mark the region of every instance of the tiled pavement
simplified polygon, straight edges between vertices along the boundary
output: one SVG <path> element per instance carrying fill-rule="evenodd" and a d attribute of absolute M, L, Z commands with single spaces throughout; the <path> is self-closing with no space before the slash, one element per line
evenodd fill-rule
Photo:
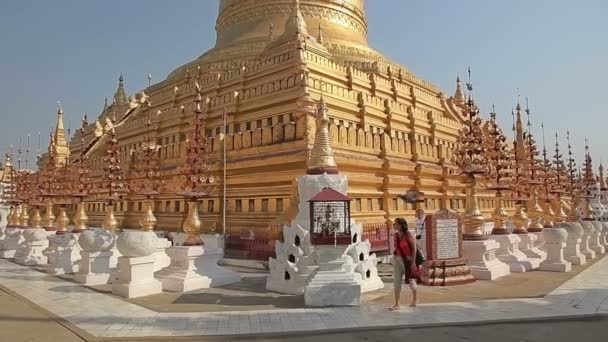
<path fill-rule="evenodd" d="M 539 318 L 562 317 L 608 313 L 608 258 L 604 258 L 548 295 L 544 298 L 499 300 L 468 303 L 423 304 L 414 309 L 404 309 L 399 313 L 390 312 L 384 307 L 371 306 L 356 308 L 295 309 L 239 312 L 177 313 L 158 313 L 78 285 L 5 260 L 0 260 L 0 285 L 23 297 L 93 337 L 148 337 L 226 335 L 267 333 L 308 332 L 326 330 L 357 329 L 385 327 L 398 327 L 494 322 Z"/>

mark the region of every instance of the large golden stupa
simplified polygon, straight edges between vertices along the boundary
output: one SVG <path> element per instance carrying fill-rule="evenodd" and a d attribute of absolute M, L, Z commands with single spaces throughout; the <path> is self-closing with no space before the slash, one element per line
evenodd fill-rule
<path fill-rule="evenodd" d="M 464 208 L 464 188 L 451 161 L 460 124 L 464 97 L 459 81 L 455 96 L 449 97 L 434 86 L 411 73 L 407 68 L 388 59 L 368 45 L 368 28 L 364 0 L 220 0 L 216 45 L 196 59 L 172 71 L 166 79 L 132 96 L 127 96 L 122 75 L 112 103 L 106 103 L 101 114 L 83 130 L 78 130 L 70 143 L 71 156 L 76 159 L 80 155 L 82 133 L 93 170 L 93 181 L 102 174 L 107 134 L 114 129 L 118 137 L 126 178 L 135 163 L 135 156 L 151 121 L 151 134 L 160 146 L 161 167 L 168 185 L 179 181 L 178 167 L 185 161 L 185 139 L 191 130 L 196 82 L 201 85 L 203 96 L 208 98 L 206 132 L 211 142 L 213 172 L 219 184 L 215 193 L 201 202 L 200 209 L 203 230 L 221 231 L 224 212 L 228 227 L 255 228 L 288 221 L 298 201 L 295 178 L 306 173 L 309 156 L 314 141 L 316 104 L 323 95 L 329 109 L 331 142 L 340 171 L 349 177 L 353 216 L 358 222 L 385 223 L 396 217 L 413 215 L 412 207 L 399 200 L 398 195 L 409 189 L 417 189 L 426 193 L 426 202 L 420 205 L 431 212 L 444 206 L 458 210 Z M 187 205 L 172 191 L 166 190 L 156 199 L 155 208 L 159 229 L 179 229 Z M 124 227 L 137 226 L 144 198 L 126 194 L 117 206 L 117 217 Z M 104 206 L 101 201 L 88 204 L 90 224 L 97 225 L 102 221 Z M 482 209 L 492 209 L 491 200 L 481 199 Z M 225 168 L 227 178 L 225 194 L 221 185 Z M 227 135 L 223 134 L 225 112 Z"/>

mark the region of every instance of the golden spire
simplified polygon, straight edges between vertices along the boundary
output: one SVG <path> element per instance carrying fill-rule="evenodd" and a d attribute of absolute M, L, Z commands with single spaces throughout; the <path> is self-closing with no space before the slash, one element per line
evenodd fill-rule
<path fill-rule="evenodd" d="M 323 36 L 323 30 L 322 25 L 323 24 L 319 23 L 318 30 L 318 37 L 317 39 L 318 43 L 323 44 L 324 39 Z"/>
<path fill-rule="evenodd" d="M 50 148 L 55 158 L 55 165 L 63 165 L 68 160 L 70 154 L 69 147 L 66 140 L 66 134 L 64 126 L 64 114 L 63 109 L 60 102 L 58 104 L 57 119 L 55 130 L 50 142 Z"/>
<path fill-rule="evenodd" d="M 119 85 L 116 91 L 113 99 L 114 103 L 115 104 L 120 106 L 129 104 L 128 99 L 126 92 L 124 88 L 124 78 L 122 73 L 121 72 L 119 79 Z"/>
<path fill-rule="evenodd" d="M 522 119 L 521 114 L 521 106 L 518 100 L 516 108 L 516 118 L 515 131 L 516 135 L 515 139 L 516 147 L 516 152 L 517 158 L 516 162 L 520 162 L 524 160 L 525 156 L 524 151 L 525 151 L 524 144 L 525 143 L 524 138 L 524 132 Z"/>
<path fill-rule="evenodd" d="M 458 75 L 457 77 L 456 83 L 457 85 L 456 90 L 454 96 L 454 103 L 458 106 L 463 106 L 465 103 L 465 97 L 462 88 L 461 80 L 460 79 Z"/>
<path fill-rule="evenodd" d="M 273 44 L 273 46 L 279 45 L 283 43 L 291 41 L 295 39 L 299 41 L 304 40 L 309 38 L 309 36 L 306 22 L 302 14 L 299 0 L 293 0 L 293 8 L 291 14 L 288 18 L 285 24 L 285 28 L 283 33 Z"/>
<path fill-rule="evenodd" d="M 12 160 L 12 145 L 11 147 L 11 151 L 6 153 L 5 156 L 5 162 L 4 164 L 2 176 L 0 180 L 3 183 L 7 182 L 11 182 L 12 176 L 12 171 L 13 167 Z"/>
<path fill-rule="evenodd" d="M 584 179 L 583 177 L 584 184 L 588 186 L 596 183 L 595 177 L 594 177 L 593 173 L 592 158 L 590 152 L 588 141 L 589 140 L 585 139 L 585 161 L 583 167 L 584 165 Z"/>
<path fill-rule="evenodd" d="M 328 110 L 324 99 L 322 96 L 317 108 L 316 133 L 313 147 L 311 151 L 309 166 L 307 174 L 311 175 L 328 174 L 338 174 L 338 170 L 330 140 L 328 127 L 329 123 Z"/>
<path fill-rule="evenodd" d="M 302 34 L 306 36 L 308 36 L 307 27 L 306 23 L 302 14 L 300 4 L 300 0 L 294 0 L 294 9 L 292 14 L 293 18 L 293 28 L 288 24 L 286 32 L 295 28 L 296 32 L 296 34 Z"/>

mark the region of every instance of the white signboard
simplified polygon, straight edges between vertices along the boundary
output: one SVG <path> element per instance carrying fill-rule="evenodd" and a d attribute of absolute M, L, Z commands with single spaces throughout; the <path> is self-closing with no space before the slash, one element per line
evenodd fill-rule
<path fill-rule="evenodd" d="M 438 260 L 445 259 L 459 258 L 460 255 L 459 250 L 459 230 L 458 219 L 438 219 L 436 222 L 436 240 L 437 256 Z"/>

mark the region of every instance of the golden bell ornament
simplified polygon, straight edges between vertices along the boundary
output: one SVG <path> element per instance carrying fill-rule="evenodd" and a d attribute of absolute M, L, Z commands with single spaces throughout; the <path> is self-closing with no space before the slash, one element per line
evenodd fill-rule
<path fill-rule="evenodd" d="M 60 212 L 57 218 L 57 226 L 58 224 L 57 234 L 63 234 L 67 232 L 67 227 L 70 221 L 68 216 L 66 212 L 66 208 L 63 206 L 60 207 Z"/>
<path fill-rule="evenodd" d="M 106 214 L 104 218 L 104 220 L 102 224 L 102 228 L 103 228 L 110 231 L 115 231 L 118 227 L 118 222 L 115 216 L 115 210 L 114 205 L 109 204 L 107 205 L 106 206 Z"/>
<path fill-rule="evenodd" d="M 77 204 L 76 212 L 73 219 L 75 226 L 73 232 L 81 232 L 87 229 L 88 218 L 85 207 L 86 207 L 84 203 L 82 202 Z"/>
<path fill-rule="evenodd" d="M 42 219 L 41 212 L 39 207 L 35 207 L 32 211 L 32 215 L 30 219 L 30 227 L 39 229 L 42 228 Z"/>
<path fill-rule="evenodd" d="M 153 231 L 157 222 L 157 218 L 155 216 L 153 212 L 153 201 L 151 200 L 146 200 L 144 203 L 144 210 L 141 218 L 139 223 L 143 231 Z"/>
<path fill-rule="evenodd" d="M 185 246 L 194 246 L 203 245 L 203 241 L 201 240 L 200 235 L 201 222 L 199 217 L 198 208 L 198 201 L 189 201 L 188 204 L 188 214 L 183 224 L 183 230 L 187 233 L 187 237 L 183 244 Z"/>
<path fill-rule="evenodd" d="M 524 209 L 524 203 L 516 203 L 516 209 L 512 217 L 512 221 L 515 227 L 513 233 L 518 234 L 527 234 L 528 232 L 527 227 L 528 229 L 529 219 Z"/>
<path fill-rule="evenodd" d="M 463 220 L 464 222 L 464 231 L 463 238 L 466 240 L 482 240 L 487 237 L 483 234 L 482 230 L 485 220 L 478 207 L 478 200 L 476 192 L 476 187 L 477 183 L 474 175 L 469 173 L 466 185 L 467 183 L 467 188 L 466 207 Z"/>
<path fill-rule="evenodd" d="M 25 204 L 24 203 L 21 207 L 21 209 L 19 217 L 19 225 L 23 228 L 28 228 L 29 219 L 28 210 L 28 206 Z"/>
<path fill-rule="evenodd" d="M 56 217 L 54 216 L 53 211 L 53 204 L 49 201 L 46 205 L 45 213 L 43 217 L 42 226 L 47 230 L 54 230 L 54 222 Z"/>
<path fill-rule="evenodd" d="M 528 202 L 529 204 L 528 208 L 527 213 L 529 217 L 530 221 L 528 228 L 528 231 L 539 232 L 545 227 L 540 222 L 543 216 L 543 211 L 538 201 L 538 197 L 535 191 L 532 196 L 532 199 Z"/>

